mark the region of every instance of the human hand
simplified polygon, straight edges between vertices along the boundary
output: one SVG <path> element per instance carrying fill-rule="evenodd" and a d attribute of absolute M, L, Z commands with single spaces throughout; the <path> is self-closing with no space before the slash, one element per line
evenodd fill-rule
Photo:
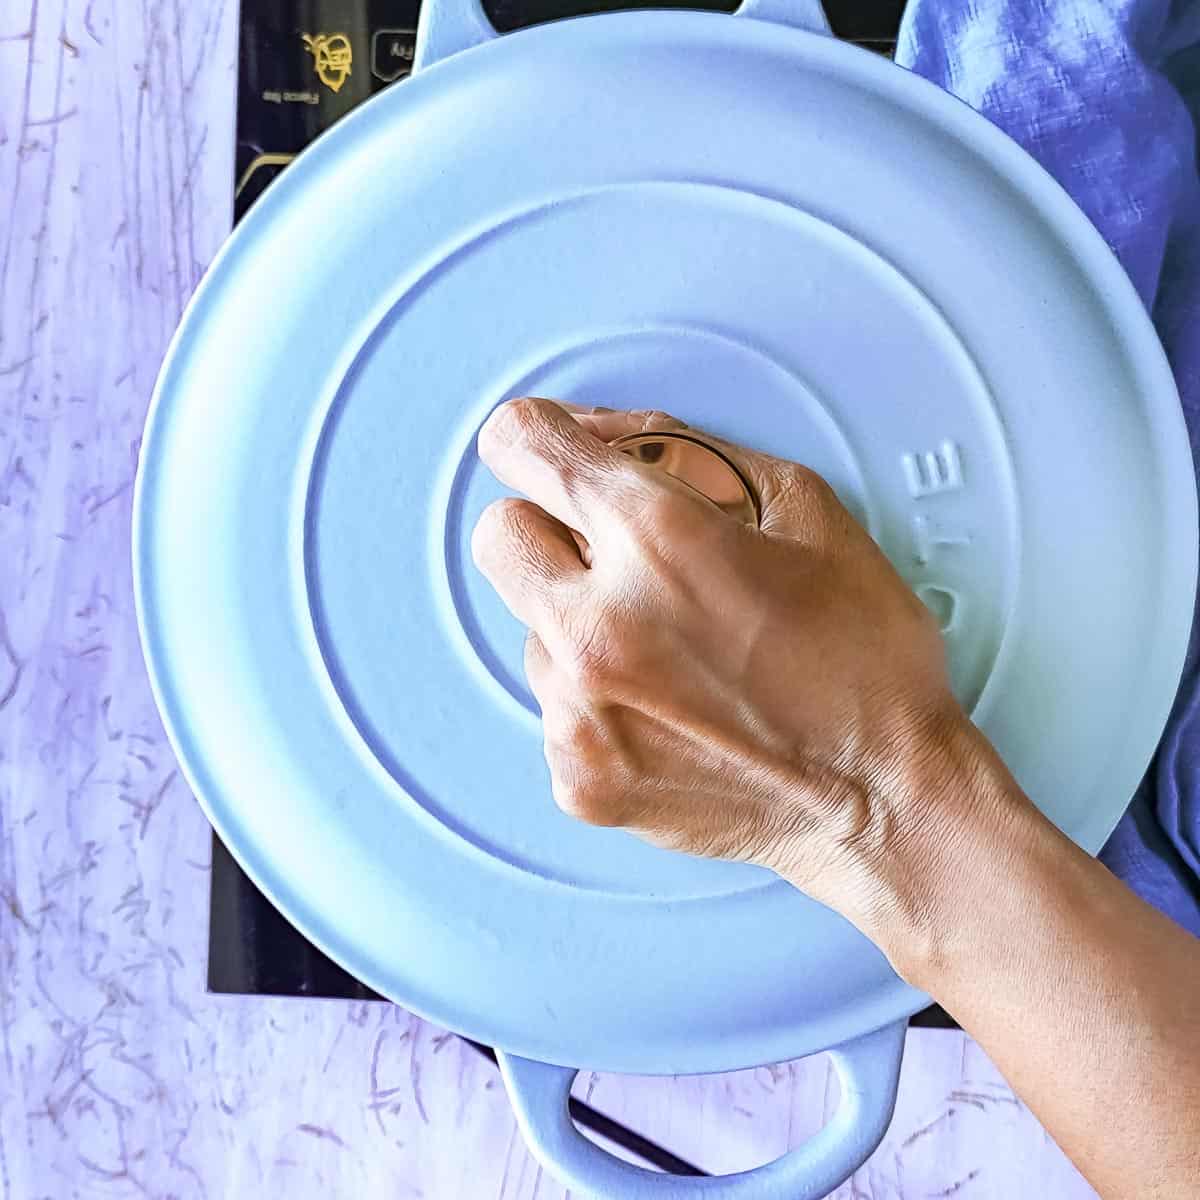
<path fill-rule="evenodd" d="M 1195 1190 L 1200 1032 L 1192 1004 L 1200 968 L 1195 940 L 1134 896 L 1036 811 L 950 694 L 940 637 L 930 615 L 822 480 L 802 467 L 710 440 L 752 481 L 761 502 L 761 528 L 747 527 L 678 481 L 606 444 L 625 434 L 683 428 L 664 414 L 572 410 L 545 400 L 524 399 L 498 407 L 479 433 L 479 455 L 503 482 L 530 498 L 501 500 L 483 513 L 472 541 L 476 561 L 517 617 L 529 626 L 527 676 L 543 711 L 546 756 L 559 806 L 590 822 L 624 827 L 662 846 L 764 864 L 847 917 L 877 942 L 908 981 L 935 996 L 977 1038 L 1050 1131 L 1106 1196 L 1183 1197 Z M 1138 1121 L 1122 1123 L 1129 1097 L 1111 1089 L 1113 1075 L 1142 1082 Z"/>
<path fill-rule="evenodd" d="M 503 483 L 530 498 L 499 500 L 482 514 L 473 538 L 474 559 L 516 617 L 530 628 L 525 670 L 542 712 L 554 797 L 562 809 L 594 824 L 624 827 L 655 843 L 687 852 L 767 865 L 866 928 L 881 905 L 912 902 L 892 856 L 919 823 L 928 831 L 931 791 L 986 756 L 950 690 L 941 640 L 934 619 L 820 477 L 809 469 L 711 439 L 751 482 L 762 504 L 760 528 L 742 525 L 685 485 L 607 445 L 622 434 L 684 428 L 665 414 L 579 410 L 529 397 L 500 405 L 479 431 L 479 455 Z"/>

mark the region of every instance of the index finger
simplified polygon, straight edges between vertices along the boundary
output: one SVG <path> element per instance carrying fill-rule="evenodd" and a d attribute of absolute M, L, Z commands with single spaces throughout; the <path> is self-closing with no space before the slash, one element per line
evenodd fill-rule
<path fill-rule="evenodd" d="M 553 401 L 530 396 L 505 402 L 492 412 L 478 432 L 478 455 L 502 483 L 528 497 L 560 521 L 591 539 L 604 514 L 615 510 L 636 511 L 644 499 L 648 483 L 631 460 L 590 432 Z"/>

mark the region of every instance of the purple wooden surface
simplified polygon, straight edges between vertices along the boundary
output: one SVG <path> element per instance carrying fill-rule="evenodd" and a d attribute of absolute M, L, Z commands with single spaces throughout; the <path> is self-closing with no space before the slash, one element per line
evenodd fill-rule
<path fill-rule="evenodd" d="M 230 1198 L 270 1195 L 556 1200 L 565 1194 L 525 1154 L 494 1069 L 441 1031 L 386 1005 L 209 997 L 204 993 L 208 828 L 179 776 L 148 695 L 134 624 L 128 562 L 131 489 L 143 417 L 158 364 L 183 305 L 229 226 L 236 24 L 235 0 L 4 0 L 0 10 L 0 1024 L 0 1200 L 65 1200 L 70 1197 Z M 897 1118 L 882 1149 L 836 1196 L 840 1200 L 1079 1198 L 1093 1195 L 974 1044 L 958 1032 L 911 1033 Z M 720 1077 L 661 1081 L 584 1075 L 578 1087 L 593 1103 L 713 1170 L 728 1170 L 764 1160 L 817 1129 L 836 1099 L 824 1058 Z"/>

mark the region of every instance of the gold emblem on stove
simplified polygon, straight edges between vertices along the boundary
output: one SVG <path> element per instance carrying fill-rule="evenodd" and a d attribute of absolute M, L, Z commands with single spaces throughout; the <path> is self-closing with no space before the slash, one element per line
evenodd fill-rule
<path fill-rule="evenodd" d="M 307 50 L 314 57 L 314 67 L 319 81 L 335 93 L 339 92 L 352 70 L 352 46 L 347 34 L 332 34 L 302 35 Z"/>

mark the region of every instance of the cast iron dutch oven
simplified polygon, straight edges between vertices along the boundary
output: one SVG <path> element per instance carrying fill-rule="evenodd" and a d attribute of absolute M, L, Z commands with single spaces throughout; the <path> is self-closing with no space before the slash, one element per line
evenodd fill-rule
<path fill-rule="evenodd" d="M 219 834 L 257 884 L 308 937 L 359 978 L 413 1011 L 497 1047 L 512 1102 L 534 1151 L 571 1186 L 603 1196 L 814 1199 L 838 1185 L 880 1141 L 893 1107 L 906 1018 L 926 1003 L 848 923 L 759 868 L 690 858 L 574 822 L 551 803 L 536 707 L 521 674 L 522 632 L 471 565 L 467 543 L 476 514 L 500 491 L 475 457 L 475 431 L 500 399 L 527 392 L 616 407 L 658 407 L 731 440 L 803 462 L 823 473 L 942 622 L 957 693 L 1039 806 L 1089 852 L 1106 840 L 1150 759 L 1178 684 L 1196 580 L 1196 495 L 1177 393 L 1149 319 L 1103 241 L 1057 185 L 1011 141 L 959 102 L 887 61 L 833 40 L 815 0 L 748 0 L 737 16 L 677 10 L 596 14 L 497 37 L 474 0 L 425 0 L 415 75 L 342 120 L 275 183 L 226 246 L 193 299 L 163 370 L 145 434 L 135 508 L 135 571 L 142 637 L 158 703 L 185 773 Z M 767 1166 L 723 1178 L 668 1178 L 614 1159 L 576 1132 L 565 1111 L 573 1071 L 720 1072 L 830 1049 L 842 1078 L 842 1107 L 818 1136 Z"/>

